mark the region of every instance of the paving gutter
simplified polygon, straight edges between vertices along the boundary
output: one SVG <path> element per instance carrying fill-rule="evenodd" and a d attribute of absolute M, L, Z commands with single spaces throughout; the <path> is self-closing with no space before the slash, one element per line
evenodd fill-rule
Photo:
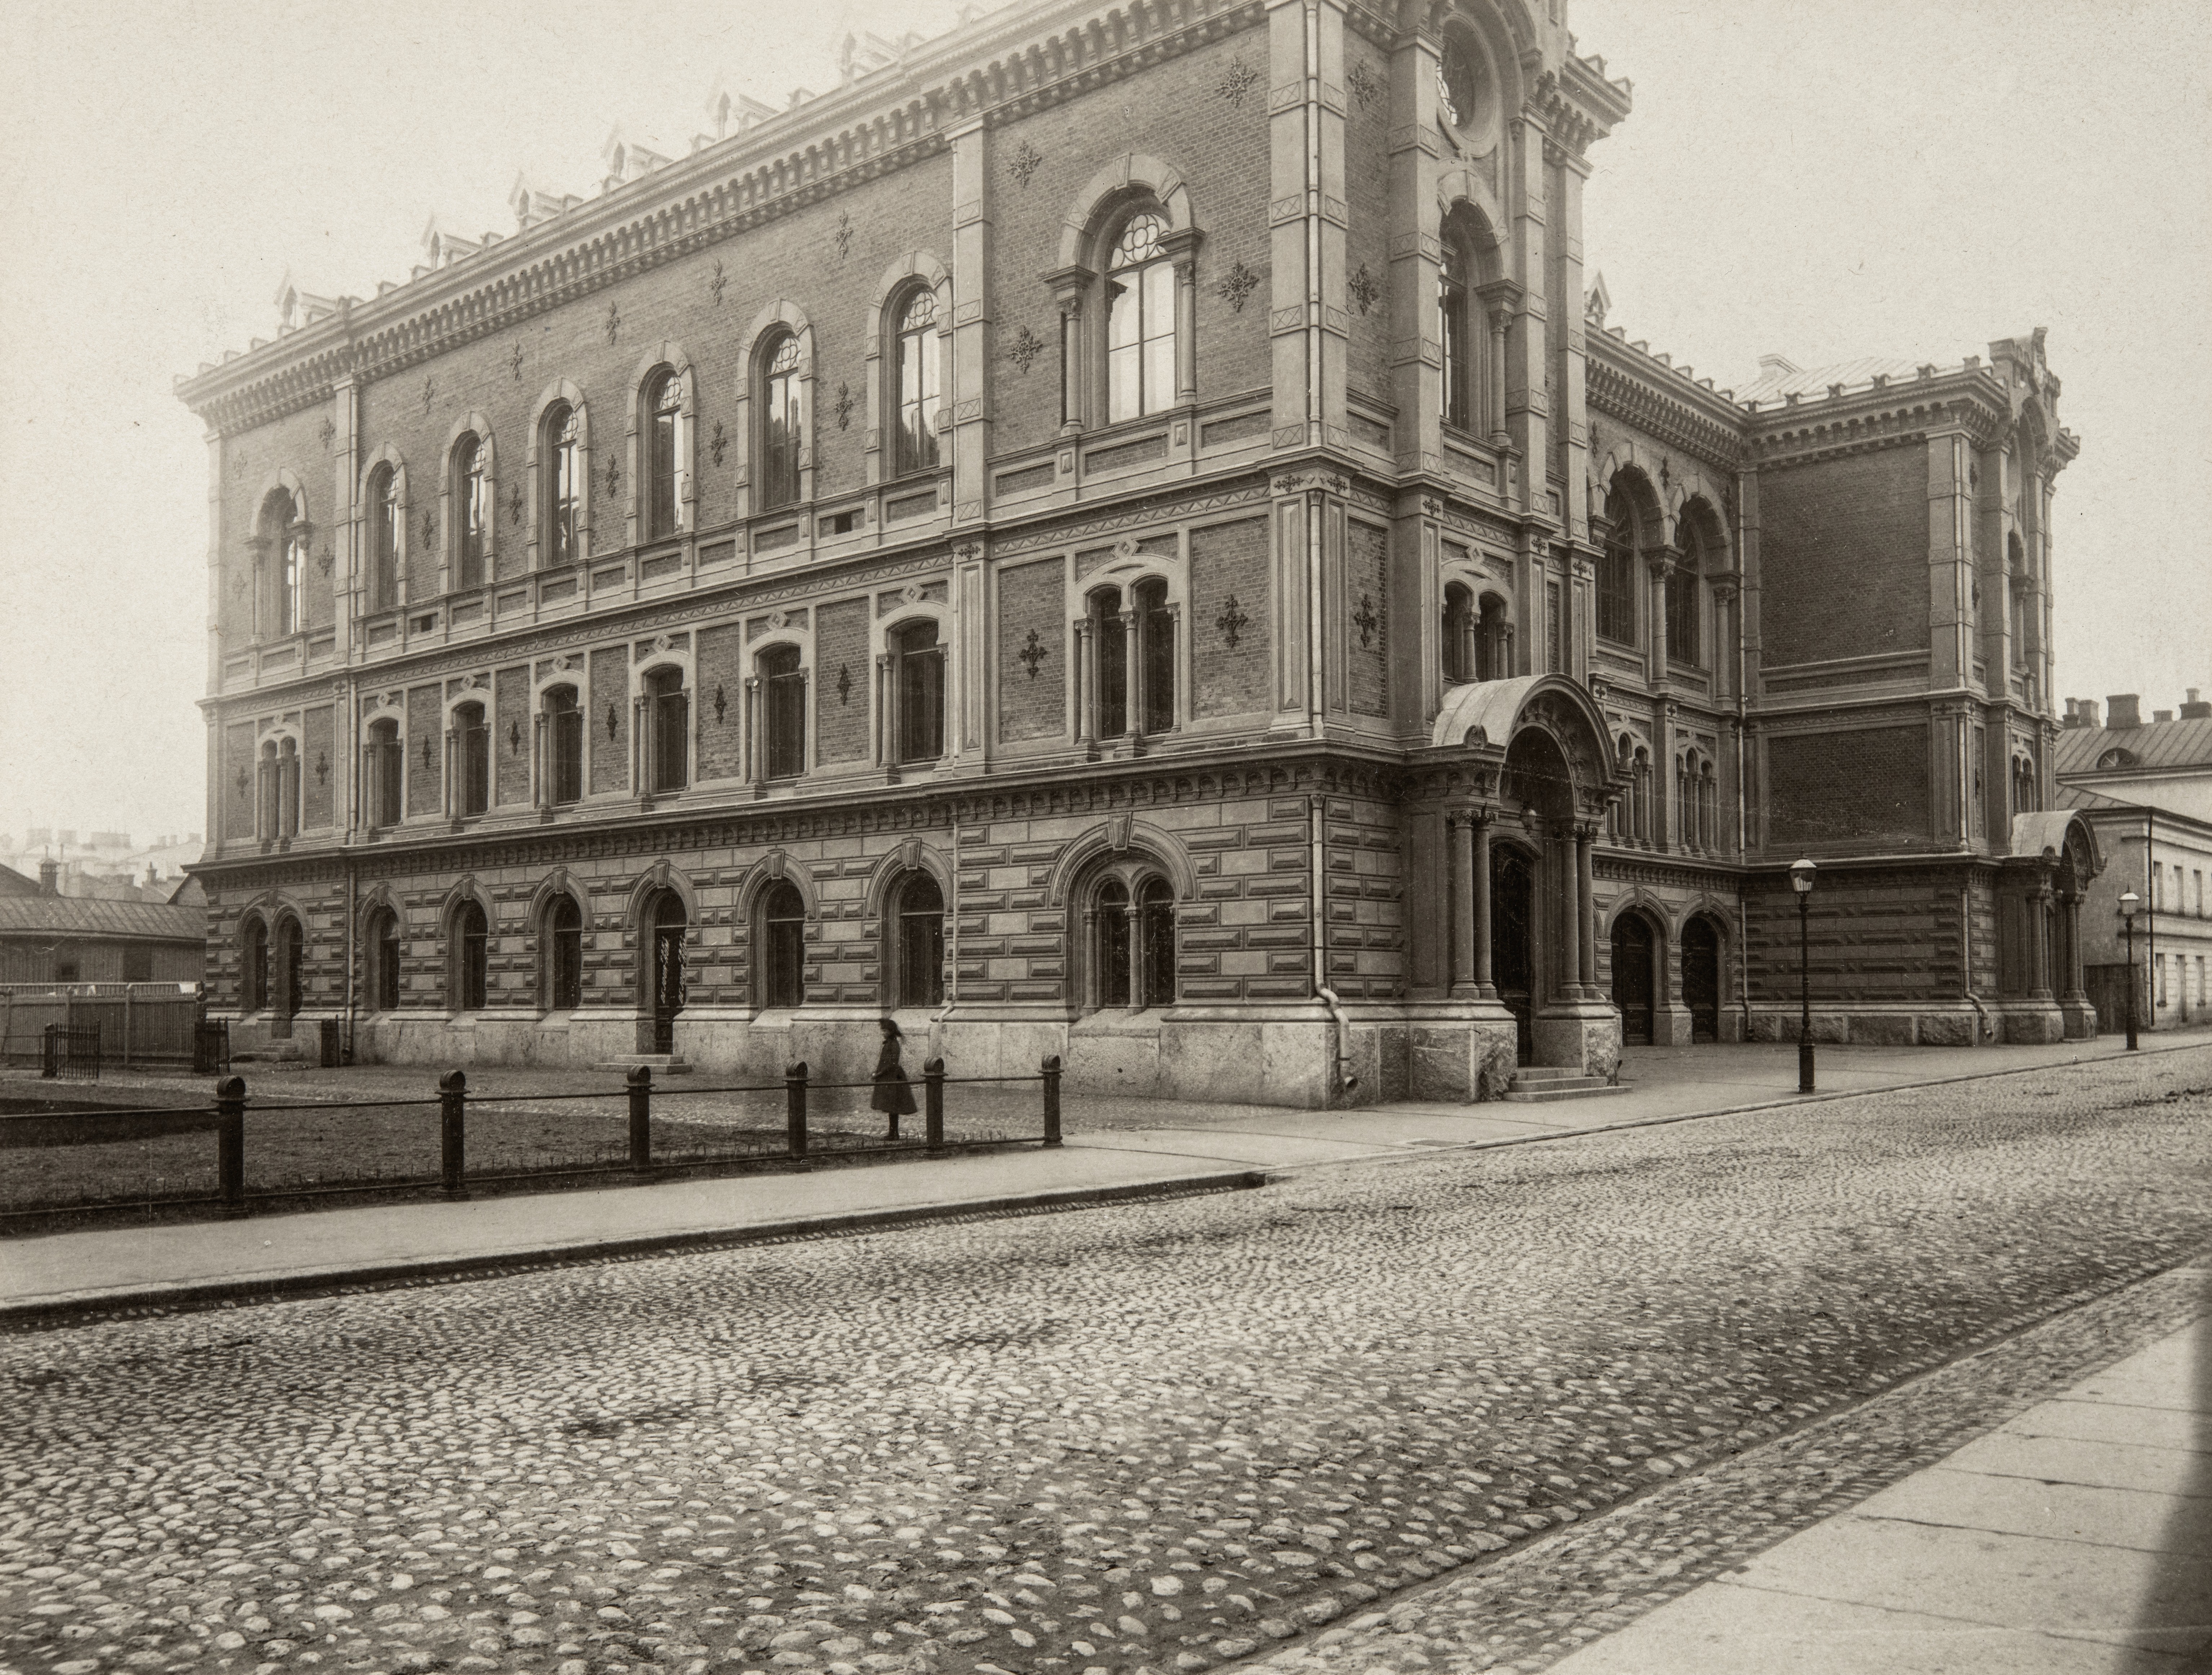
<path fill-rule="evenodd" d="M 1428 1143 L 1307 1162 L 1238 1168 L 1141 1182 L 925 1204 L 760 1223 L 741 1227 L 598 1240 L 452 1258 L 329 1267 L 173 1285 L 57 1294 L 17 1304 L 0 1304 L 0 1335 L 85 1323 L 110 1316 L 212 1308 L 471 1277 L 495 1277 L 582 1263 L 851 1235 L 962 1220 L 1040 1213 L 1257 1188 L 1309 1170 L 1487 1151 L 1749 1114 L 2128 1060 L 2122 1055 L 2100 1055 L 1857 1089 L 1787 1095 L 1724 1107 L 1477 1141 Z M 2212 1042 L 2200 1041 L 2142 1049 L 2136 1059 L 2212 1048 Z"/>

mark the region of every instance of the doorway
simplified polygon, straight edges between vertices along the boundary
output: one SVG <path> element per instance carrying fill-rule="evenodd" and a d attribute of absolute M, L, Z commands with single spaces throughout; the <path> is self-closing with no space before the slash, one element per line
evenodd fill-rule
<path fill-rule="evenodd" d="M 1653 1041 L 1655 1017 L 1655 938 L 1649 920 L 1637 912 L 1624 913 L 1615 922 L 1611 935 L 1613 999 L 1621 1014 L 1624 1043 L 1648 1046 Z"/>
<path fill-rule="evenodd" d="M 684 950 L 687 917 L 682 899 L 672 892 L 665 892 L 657 899 L 652 918 L 650 981 L 653 1037 L 652 1053 L 669 1055 L 674 1052 L 674 1023 L 685 998 Z"/>
<path fill-rule="evenodd" d="M 1711 920 L 1701 916 L 1688 920 L 1681 937 L 1684 1002 L 1691 1015 L 1693 1042 L 1718 1041 L 1721 986 L 1719 935 Z"/>
<path fill-rule="evenodd" d="M 1533 997 L 1534 967 L 1533 940 L 1534 872 L 1529 856 L 1519 849 L 1499 845 L 1492 850 L 1491 958 L 1492 979 L 1501 1001 L 1513 1015 L 1516 1023 L 1517 1064 L 1523 1065 L 1533 1064 Z"/>

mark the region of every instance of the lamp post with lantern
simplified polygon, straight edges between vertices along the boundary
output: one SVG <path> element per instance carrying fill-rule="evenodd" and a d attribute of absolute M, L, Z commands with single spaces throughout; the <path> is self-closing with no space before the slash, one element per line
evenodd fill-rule
<path fill-rule="evenodd" d="M 1796 894 L 1800 919 L 1801 968 L 1801 1014 L 1798 1060 L 1800 1093 L 1809 1094 L 1816 1090 L 1814 1049 L 1811 1035 L 1809 1001 L 1809 941 L 1808 937 L 1809 897 L 1814 883 L 1817 869 L 1809 859 L 1801 858 L 1790 867 L 1790 881 Z"/>
<path fill-rule="evenodd" d="M 2123 919 L 2126 938 L 2125 1045 L 2128 1051 L 2138 1051 L 2138 1029 L 2136 998 L 2136 983 L 2133 934 L 2135 915 L 2142 907 L 2142 900 L 2133 890 L 2123 893 L 2118 901 L 2118 910 Z"/>

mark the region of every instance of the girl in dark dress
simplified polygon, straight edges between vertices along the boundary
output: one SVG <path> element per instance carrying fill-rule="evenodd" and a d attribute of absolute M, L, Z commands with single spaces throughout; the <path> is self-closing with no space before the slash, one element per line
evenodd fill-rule
<path fill-rule="evenodd" d="M 882 1035 L 881 1050 L 873 1074 L 871 1108 L 889 1116 L 888 1138 L 898 1139 L 900 1116 L 915 1114 L 918 1108 L 901 1061 L 902 1033 L 895 1020 L 885 1017 L 880 1022 Z"/>

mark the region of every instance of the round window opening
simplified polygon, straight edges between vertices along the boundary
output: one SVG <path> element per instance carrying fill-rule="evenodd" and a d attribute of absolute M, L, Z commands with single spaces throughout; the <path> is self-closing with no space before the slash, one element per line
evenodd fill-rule
<path fill-rule="evenodd" d="M 1479 153 L 1487 152 L 1495 143 L 1499 101 L 1496 84 L 1486 58 L 1463 29 L 1454 28 L 1447 32 L 1438 64 L 1438 112 L 1440 123 L 1459 143 Z"/>

